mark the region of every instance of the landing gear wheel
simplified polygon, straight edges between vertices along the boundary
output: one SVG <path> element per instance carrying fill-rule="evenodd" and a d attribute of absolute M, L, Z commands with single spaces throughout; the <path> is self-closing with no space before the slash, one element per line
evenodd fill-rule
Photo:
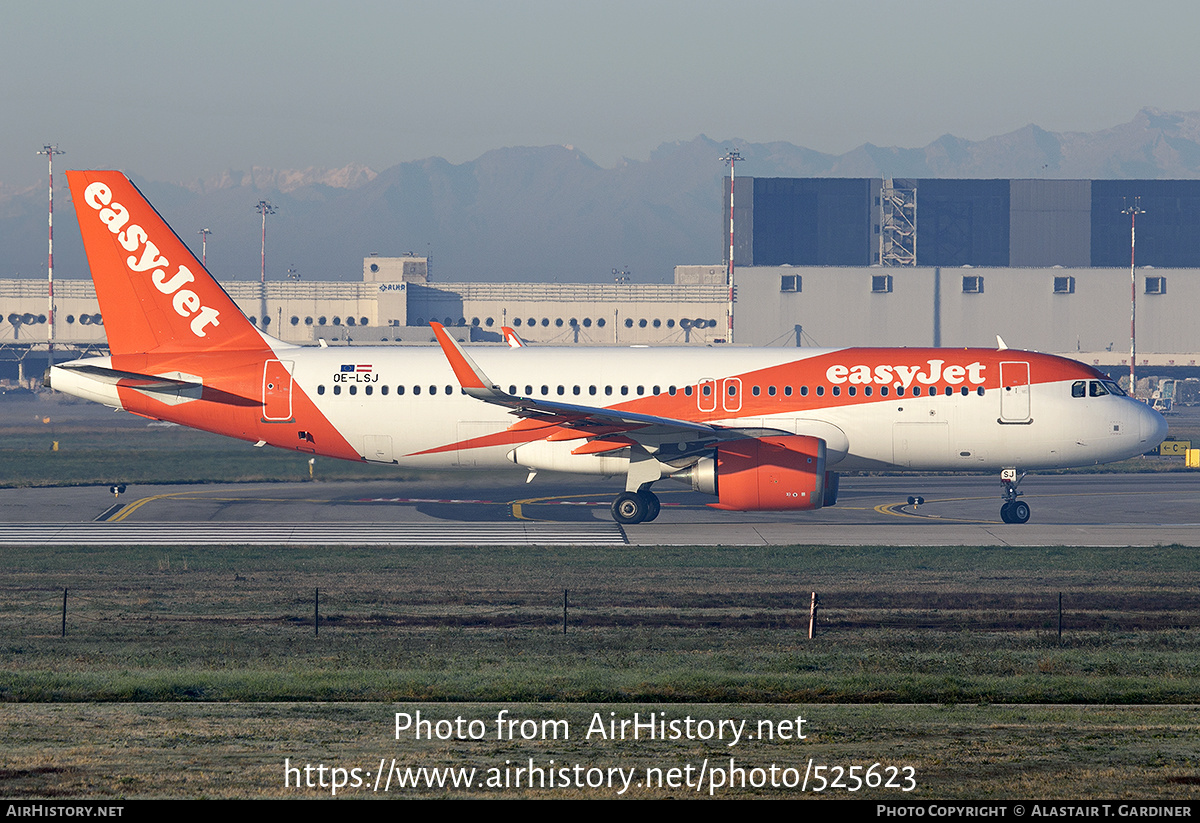
<path fill-rule="evenodd" d="M 1031 512 L 1029 505 L 1022 501 L 1016 501 L 1008 505 L 1010 508 L 1010 522 L 1018 524 L 1023 524 L 1028 522 Z"/>
<path fill-rule="evenodd" d="M 1023 524 L 1029 521 L 1030 509 L 1029 505 L 1019 500 L 1020 492 L 1016 489 L 1027 474 L 1017 475 L 1017 471 L 1013 466 L 1001 470 L 1002 497 L 1005 501 L 1000 512 L 1002 520 L 1009 524 Z"/>
<path fill-rule="evenodd" d="M 655 520 L 661 511 L 661 504 L 658 498 L 653 492 L 648 490 L 637 493 L 646 501 L 647 511 L 643 522 L 650 522 Z"/>
<path fill-rule="evenodd" d="M 613 519 L 620 524 L 629 525 L 641 523 L 647 519 L 649 512 L 649 507 L 646 499 L 637 493 L 629 492 L 624 492 L 616 497 L 611 507 Z"/>

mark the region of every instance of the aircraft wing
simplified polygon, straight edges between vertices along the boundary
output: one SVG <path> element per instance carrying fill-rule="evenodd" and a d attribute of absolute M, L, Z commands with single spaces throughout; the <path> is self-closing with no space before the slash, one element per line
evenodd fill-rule
<path fill-rule="evenodd" d="M 644 414 L 621 409 L 571 404 L 540 398 L 522 397 L 506 393 L 491 381 L 441 324 L 434 322 L 431 326 L 465 394 L 492 404 L 509 408 L 512 414 L 551 426 L 578 430 L 580 437 L 607 437 L 614 444 L 629 445 L 633 442 L 694 441 L 732 440 L 786 433 L 776 429 L 725 427 L 675 418 Z"/>

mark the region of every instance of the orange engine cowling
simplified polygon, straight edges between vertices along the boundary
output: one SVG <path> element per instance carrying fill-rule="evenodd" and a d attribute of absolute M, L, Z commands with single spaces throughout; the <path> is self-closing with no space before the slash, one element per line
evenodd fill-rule
<path fill-rule="evenodd" d="M 734 441 L 718 445 L 716 451 L 716 472 L 718 503 L 708 504 L 713 508 L 738 511 L 761 510 L 804 510 L 820 508 L 824 503 L 826 474 L 825 465 L 825 441 L 816 437 L 797 435 L 780 435 Z"/>

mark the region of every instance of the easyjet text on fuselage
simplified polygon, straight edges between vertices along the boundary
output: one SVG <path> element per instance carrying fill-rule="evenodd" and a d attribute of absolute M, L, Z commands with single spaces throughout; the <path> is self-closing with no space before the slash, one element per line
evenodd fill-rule
<path fill-rule="evenodd" d="M 901 385 L 908 389 L 915 381 L 927 386 L 942 382 L 952 385 L 959 385 L 965 382 L 977 386 L 985 382 L 984 373 L 986 366 L 978 361 L 965 365 L 945 365 L 946 360 L 930 359 L 920 365 L 833 365 L 826 370 L 826 379 L 833 384 L 849 383 L 854 384 Z"/>

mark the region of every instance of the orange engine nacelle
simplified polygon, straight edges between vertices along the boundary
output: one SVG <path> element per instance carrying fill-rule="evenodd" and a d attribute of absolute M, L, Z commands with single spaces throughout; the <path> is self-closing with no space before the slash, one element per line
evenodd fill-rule
<path fill-rule="evenodd" d="M 720 502 L 708 505 L 714 508 L 739 511 L 760 510 L 806 510 L 820 508 L 825 501 L 825 440 L 809 436 L 795 435 L 780 435 L 722 443 L 716 447 L 716 491 Z"/>

